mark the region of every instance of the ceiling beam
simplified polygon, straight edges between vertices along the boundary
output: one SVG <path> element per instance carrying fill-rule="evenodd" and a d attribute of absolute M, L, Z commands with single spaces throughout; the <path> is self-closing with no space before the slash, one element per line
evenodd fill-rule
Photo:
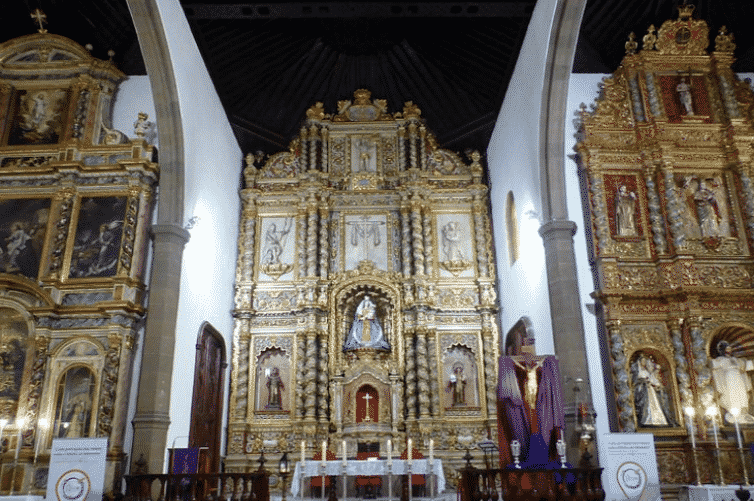
<path fill-rule="evenodd" d="M 359 17 L 380 18 L 405 17 L 481 17 L 530 18 L 535 2 L 531 0 L 514 2 L 434 2 L 408 3 L 396 2 L 392 3 L 374 2 L 355 3 L 345 2 L 274 3 L 268 4 L 245 3 L 225 4 L 193 3 L 183 0 L 183 7 L 187 18 L 194 20 L 205 19 L 209 20 L 226 19 L 287 19 L 310 18 L 355 18 Z"/>

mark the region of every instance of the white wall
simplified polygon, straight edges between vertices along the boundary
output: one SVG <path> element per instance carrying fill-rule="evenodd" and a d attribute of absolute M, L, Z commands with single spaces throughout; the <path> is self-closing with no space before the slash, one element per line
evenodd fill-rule
<path fill-rule="evenodd" d="M 125 81 L 121 83 L 115 97 L 113 108 L 112 127 L 126 135 L 131 139 L 135 138 L 134 126 L 139 112 L 145 112 L 148 116 L 148 120 L 154 123 L 156 115 L 149 79 L 146 75 L 128 76 Z M 158 146 L 157 135 L 148 133 L 147 137 L 151 144 Z M 155 133 L 157 128 L 152 128 Z"/>
<path fill-rule="evenodd" d="M 230 362 L 233 328 L 232 311 L 240 204 L 238 193 L 241 175 L 242 155 L 200 54 L 178 0 L 157 0 L 159 11 L 162 18 L 177 84 L 184 140 L 184 223 L 196 216 L 198 221 L 184 250 L 177 322 L 170 411 L 171 424 L 168 431 L 167 446 L 186 447 L 189 432 L 196 342 L 202 322 L 209 321 L 223 336 L 226 343 L 226 360 Z M 229 372 L 225 372 L 225 402 L 228 397 Z M 220 415 L 226 416 L 225 409 L 217 409 Z"/>
<path fill-rule="evenodd" d="M 553 354 L 554 350 L 543 242 L 537 231 L 542 223 L 542 204 L 539 157 L 539 125 L 545 69 L 545 60 L 555 8 L 556 0 L 542 0 L 537 3 L 487 151 L 495 248 L 496 252 L 501 311 L 500 318 L 503 337 L 521 316 L 530 317 L 536 338 L 537 354 Z M 520 230 L 520 258 L 511 267 L 508 253 L 506 222 L 506 199 L 509 191 L 513 191 Z"/>

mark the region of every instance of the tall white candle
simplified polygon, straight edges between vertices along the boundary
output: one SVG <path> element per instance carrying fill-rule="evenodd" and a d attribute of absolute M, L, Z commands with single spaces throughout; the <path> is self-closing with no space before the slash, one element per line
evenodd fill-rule
<path fill-rule="evenodd" d="M 43 418 L 40 418 L 37 423 L 36 439 L 35 450 L 34 463 L 36 464 L 39 453 L 40 446 L 42 442 L 42 432 L 46 429 L 47 425 L 47 419 Z"/>
<path fill-rule="evenodd" d="M 717 449 L 719 452 L 719 449 L 718 430 L 716 420 L 716 414 L 713 414 L 711 417 L 713 427 L 713 431 L 715 442 L 716 451 Z"/>
<path fill-rule="evenodd" d="M 392 465 L 392 444 L 391 439 L 387 439 L 387 463 L 388 465 Z"/>
<path fill-rule="evenodd" d="M 692 448 L 696 449 L 695 436 L 695 427 L 693 417 L 693 415 L 687 412 L 686 416 L 687 418 L 688 428 L 688 432 L 691 440 Z"/>
<path fill-rule="evenodd" d="M 301 458 L 302 466 L 303 468 L 303 463 L 305 460 L 305 442 L 303 439 L 301 442 Z"/>
<path fill-rule="evenodd" d="M 346 447 L 346 440 L 342 440 L 342 462 L 344 466 L 347 464 Z"/>
<path fill-rule="evenodd" d="M 429 444 L 429 468 L 433 468 L 432 467 L 434 456 L 434 443 L 433 439 L 430 439 Z"/>
<path fill-rule="evenodd" d="M 17 435 L 17 445 L 15 455 L 15 461 L 18 462 L 21 446 L 22 448 L 22 436 L 23 428 L 25 424 L 25 420 L 22 418 L 17 421 L 18 430 Z"/>
<path fill-rule="evenodd" d="M 412 440 L 410 437 L 407 442 L 408 456 L 407 454 L 408 462 L 409 467 L 412 463 Z"/>
<path fill-rule="evenodd" d="M 323 467 L 325 464 L 327 459 L 326 456 L 327 445 L 327 441 L 323 441 L 322 444 L 322 456 L 321 460 Z"/>
<path fill-rule="evenodd" d="M 741 438 L 739 422 L 738 417 L 740 412 L 737 408 L 736 411 L 734 415 L 735 421 L 735 427 L 737 436 L 737 440 L 739 449 L 742 449 L 742 438 Z"/>

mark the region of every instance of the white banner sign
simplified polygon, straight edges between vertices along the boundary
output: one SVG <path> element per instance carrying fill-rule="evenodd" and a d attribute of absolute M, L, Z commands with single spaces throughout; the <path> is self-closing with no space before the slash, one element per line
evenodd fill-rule
<path fill-rule="evenodd" d="M 653 501 L 660 500 L 659 480 L 653 435 L 648 433 L 608 433 L 600 436 L 600 462 L 603 467 L 602 482 L 606 495 L 606 501 L 630 500 L 635 501 Z"/>
<path fill-rule="evenodd" d="M 46 501 L 101 501 L 104 486 L 107 444 L 107 438 L 53 439 L 46 496 Z"/>

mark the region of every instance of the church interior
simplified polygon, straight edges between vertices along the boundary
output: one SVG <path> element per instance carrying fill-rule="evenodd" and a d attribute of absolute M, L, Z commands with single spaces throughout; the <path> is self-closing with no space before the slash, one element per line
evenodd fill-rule
<path fill-rule="evenodd" d="M 385 484 L 366 473 L 388 464 L 391 472 L 426 464 L 432 487 L 465 496 L 466 469 L 611 468 L 613 444 L 631 436 L 651 444 L 651 470 L 641 486 L 667 499 L 729 491 L 754 479 L 751 445 L 754 440 L 754 94 L 753 5 L 735 1 L 598 0 L 243 3 L 190 0 L 12 0 L 0 23 L 0 286 L 0 495 L 45 495 L 54 440 L 108 438 L 103 494 L 118 498 L 124 477 L 171 472 L 181 451 L 198 450 L 197 473 L 253 473 L 266 458 L 272 495 L 341 495 L 323 472 L 368 463 L 342 497 L 371 496 Z M 297 464 L 295 483 L 277 469 L 285 457 Z M 601 479 L 609 500 L 627 487 Z"/>

